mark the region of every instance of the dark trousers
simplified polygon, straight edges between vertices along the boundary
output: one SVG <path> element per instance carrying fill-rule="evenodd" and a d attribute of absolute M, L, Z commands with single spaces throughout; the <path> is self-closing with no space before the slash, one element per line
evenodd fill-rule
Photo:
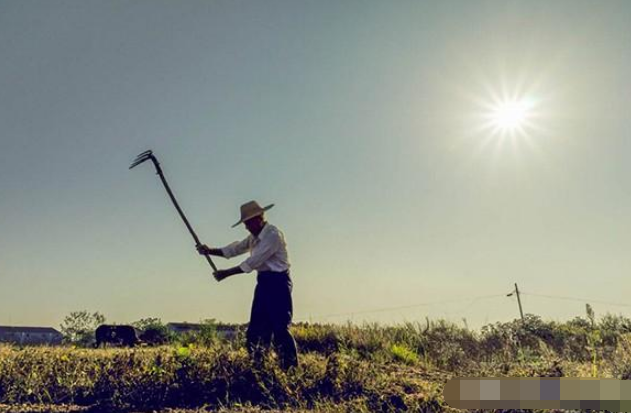
<path fill-rule="evenodd" d="M 293 287 L 289 272 L 283 272 L 259 271 L 257 278 L 257 284 L 255 289 L 250 321 L 247 332 L 247 344 L 248 350 L 257 360 L 260 356 L 260 350 L 269 348 L 273 340 L 274 344 L 278 351 L 283 369 L 298 365 L 297 350 L 295 341 L 289 330 L 293 313 L 293 306 L 291 294 Z"/>

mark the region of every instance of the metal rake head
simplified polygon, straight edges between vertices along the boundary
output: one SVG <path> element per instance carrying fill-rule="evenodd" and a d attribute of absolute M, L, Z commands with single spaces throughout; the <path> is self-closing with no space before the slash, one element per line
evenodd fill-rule
<path fill-rule="evenodd" d="M 155 163 L 155 158 L 151 150 L 146 150 L 148 151 L 143 152 L 137 156 L 129 168 L 130 169 L 131 169 L 140 164 L 148 160 L 153 160 Z"/>

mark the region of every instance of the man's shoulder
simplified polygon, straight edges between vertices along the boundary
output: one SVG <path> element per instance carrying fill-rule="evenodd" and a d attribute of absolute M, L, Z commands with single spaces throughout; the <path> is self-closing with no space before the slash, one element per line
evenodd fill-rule
<path fill-rule="evenodd" d="M 263 231 L 262 232 L 262 237 L 266 237 L 270 236 L 275 237 L 282 237 L 283 233 L 279 228 L 272 224 L 268 223 L 266 223 L 266 224 Z"/>

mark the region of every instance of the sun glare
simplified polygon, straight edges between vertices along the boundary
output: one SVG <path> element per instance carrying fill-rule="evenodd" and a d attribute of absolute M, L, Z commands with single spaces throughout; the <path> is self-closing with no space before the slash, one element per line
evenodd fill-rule
<path fill-rule="evenodd" d="M 503 101 L 496 104 L 492 109 L 489 115 L 489 117 L 493 127 L 500 132 L 514 132 L 523 129 L 529 118 L 531 106 L 526 99 L 520 100 Z"/>
<path fill-rule="evenodd" d="M 491 148 L 495 157 L 505 153 L 507 149 L 518 155 L 525 147 L 538 151 L 542 138 L 548 134 L 542 113 L 544 108 L 540 105 L 543 100 L 541 91 L 530 88 L 516 87 L 511 90 L 504 87 L 495 90 L 488 85 L 486 96 L 480 95 L 472 98 L 476 113 L 474 117 L 478 122 L 476 126 L 472 128 L 471 135 L 476 137 L 479 144 L 478 153 L 483 153 L 487 148 Z"/>

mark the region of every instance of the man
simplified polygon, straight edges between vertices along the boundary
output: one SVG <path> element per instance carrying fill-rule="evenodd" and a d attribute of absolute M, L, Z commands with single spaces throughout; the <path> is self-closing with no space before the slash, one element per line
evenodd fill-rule
<path fill-rule="evenodd" d="M 252 305 L 250 321 L 247 332 L 247 344 L 249 352 L 256 358 L 260 355 L 257 350 L 262 347 L 267 349 L 273 340 L 278 349 L 283 368 L 295 367 L 298 363 L 296 343 L 289 330 L 291 323 L 293 308 L 291 293 L 292 289 L 292 282 L 289 271 L 290 267 L 284 234 L 276 227 L 266 222 L 264 212 L 272 208 L 272 204 L 262 208 L 256 201 L 251 201 L 241 206 L 241 220 L 231 227 L 244 223 L 251 235 L 241 241 L 236 241 L 222 248 L 211 248 L 201 244 L 197 249 L 201 255 L 213 255 L 229 258 L 250 252 L 250 257 L 237 266 L 224 270 L 219 270 L 214 273 L 215 278 L 220 281 L 233 275 L 258 271 L 257 284 Z"/>

